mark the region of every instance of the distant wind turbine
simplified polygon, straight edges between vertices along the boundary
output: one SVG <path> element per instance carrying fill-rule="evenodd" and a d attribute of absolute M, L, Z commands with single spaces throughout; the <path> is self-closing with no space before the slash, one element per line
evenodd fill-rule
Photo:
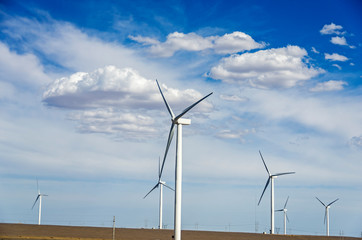
<path fill-rule="evenodd" d="M 259 201 L 258 204 L 259 205 L 263 196 L 265 191 L 269 184 L 270 181 L 271 183 L 271 226 L 270 233 L 273 234 L 274 234 L 274 179 L 278 177 L 278 176 L 290 174 L 294 174 L 296 172 L 287 172 L 283 173 L 271 174 L 268 169 L 266 164 L 260 151 L 259 152 L 260 155 L 267 172 L 269 176 Z"/>
<path fill-rule="evenodd" d="M 41 194 L 39 189 L 38 180 L 37 178 L 37 189 L 38 193 L 35 201 L 32 207 L 32 209 L 33 209 L 37 201 L 39 200 L 39 204 L 38 217 L 38 225 L 42 224 L 41 223 L 41 215 L 42 201 L 42 197 L 45 196 L 49 196 L 45 194 Z"/>
<path fill-rule="evenodd" d="M 325 208 L 324 224 L 326 224 L 326 235 L 329 236 L 329 209 L 332 204 L 339 200 L 339 198 L 338 198 L 327 205 L 324 204 L 320 199 L 316 197 L 316 198 Z M 327 221 L 327 225 L 326 223 Z"/>
<path fill-rule="evenodd" d="M 289 199 L 289 195 L 284 205 L 283 209 L 276 210 L 276 212 L 283 212 L 284 214 L 284 233 L 286 236 L 286 221 L 290 222 L 289 221 L 289 219 L 287 215 L 287 209 L 286 207 Z"/>
<path fill-rule="evenodd" d="M 174 134 L 175 125 L 177 125 L 177 134 L 176 153 L 175 176 L 175 194 L 174 217 L 174 240 L 181 240 L 181 210 L 182 176 L 182 125 L 191 125 L 191 119 L 183 119 L 182 116 L 184 115 L 199 103 L 212 94 L 210 93 L 182 111 L 179 115 L 175 116 L 172 110 L 166 100 L 163 94 L 157 79 L 156 82 L 167 109 L 171 117 L 171 126 L 169 134 L 165 152 L 161 168 L 160 175 L 161 177 L 164 166 L 166 157 Z"/>
<path fill-rule="evenodd" d="M 163 186 L 164 186 L 174 191 L 174 189 L 173 189 L 167 185 L 166 184 L 165 182 L 161 180 L 161 174 L 160 176 L 161 171 L 160 166 L 160 160 L 159 158 L 158 175 L 158 180 L 157 184 L 143 197 L 145 198 L 154 190 L 159 187 L 160 187 L 159 204 L 159 229 L 162 229 L 162 219 L 163 197 Z"/>

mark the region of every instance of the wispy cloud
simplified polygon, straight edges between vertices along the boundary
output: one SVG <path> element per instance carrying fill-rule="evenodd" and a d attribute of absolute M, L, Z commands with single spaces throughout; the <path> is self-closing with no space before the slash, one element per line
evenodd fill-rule
<path fill-rule="evenodd" d="M 304 61 L 307 54 L 306 50 L 297 46 L 288 46 L 281 48 L 275 48 L 266 50 L 262 50 L 252 53 L 236 54 L 222 59 L 218 65 L 213 67 L 208 75 L 210 77 L 214 79 L 219 79 L 225 82 L 230 83 L 246 84 L 254 87 L 263 88 L 289 88 L 295 86 L 301 81 L 308 80 L 317 75 L 324 72 L 324 70 L 310 66 Z"/>
<path fill-rule="evenodd" d="M 349 60 L 348 58 L 342 55 L 335 53 L 331 54 L 325 53 L 325 58 L 326 60 L 335 61 L 339 61 L 344 62 Z"/>
<path fill-rule="evenodd" d="M 348 85 L 348 83 L 344 81 L 342 81 L 330 80 L 330 81 L 318 83 L 315 87 L 310 89 L 310 91 L 315 92 L 332 91 L 336 91 L 343 90 L 345 85 Z"/>
<path fill-rule="evenodd" d="M 195 33 L 188 33 L 186 34 L 178 32 L 175 32 L 168 35 L 165 42 L 161 42 L 157 40 L 148 37 L 136 36 L 130 36 L 131 39 L 145 45 L 150 45 L 148 50 L 153 56 L 162 57 L 169 57 L 173 56 L 175 52 L 180 51 L 191 51 L 196 52 L 208 50 L 212 50 L 218 54 L 227 54 L 241 52 L 253 49 L 261 48 L 265 47 L 265 43 L 258 43 L 250 36 L 242 32 L 234 32 L 230 34 L 226 34 L 222 36 L 215 36 L 203 37 Z"/>

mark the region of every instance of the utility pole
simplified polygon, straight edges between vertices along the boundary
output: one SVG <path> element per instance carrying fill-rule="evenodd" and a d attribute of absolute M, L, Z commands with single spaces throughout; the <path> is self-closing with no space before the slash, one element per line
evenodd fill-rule
<path fill-rule="evenodd" d="M 113 229 L 112 236 L 112 240 L 115 240 L 115 216 L 113 216 Z"/>

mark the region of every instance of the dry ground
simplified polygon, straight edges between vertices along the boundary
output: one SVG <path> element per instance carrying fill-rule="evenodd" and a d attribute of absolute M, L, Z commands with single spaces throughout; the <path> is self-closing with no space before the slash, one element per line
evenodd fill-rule
<path fill-rule="evenodd" d="M 53 226 L 45 225 L 11 224 L 0 223 L 0 240 L 18 240 L 22 239 L 37 240 L 91 240 L 112 239 L 112 228 L 88 227 Z M 325 239 L 332 240 L 359 240 L 362 238 L 342 237 L 308 236 L 294 235 L 274 235 L 247 233 L 221 232 L 201 231 L 192 231 L 184 230 L 182 233 L 182 240 L 265 240 L 321 240 Z M 116 228 L 116 240 L 172 240 L 173 230 L 140 229 L 132 229 Z"/>

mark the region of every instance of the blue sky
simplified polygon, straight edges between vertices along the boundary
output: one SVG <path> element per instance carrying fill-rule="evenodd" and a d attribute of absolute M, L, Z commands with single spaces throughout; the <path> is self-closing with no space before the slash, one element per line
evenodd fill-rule
<path fill-rule="evenodd" d="M 261 150 L 271 172 L 296 171 L 295 175 L 282 176 L 276 180 L 276 208 L 281 208 L 288 196 L 289 234 L 324 234 L 324 208 L 315 198 L 328 202 L 341 198 L 331 207 L 331 235 L 360 236 L 362 229 L 361 190 L 362 124 L 361 17 L 362 3 L 356 1 L 232 1 L 1 1 L 0 6 L 0 189 L 4 197 L 0 204 L 0 222 L 37 223 L 37 209 L 30 210 L 37 193 L 35 178 L 39 179 L 40 190 L 49 195 L 43 202 L 43 224 L 111 226 L 114 215 L 118 227 L 158 227 L 158 196 L 156 192 L 142 199 L 157 181 L 158 157 L 163 155 L 169 129 L 169 116 L 157 88 L 155 78 L 159 81 L 171 106 L 176 113 L 210 92 L 215 93 L 188 114 L 193 124 L 184 127 L 183 203 L 183 229 L 196 229 L 224 231 L 263 232 L 269 230 L 269 190 L 265 194 L 260 206 L 256 205 L 268 176 L 257 151 Z M 166 162 L 163 179 L 170 185 L 174 185 L 174 165 L 175 147 L 173 142 Z M 165 189 L 164 222 L 170 229 L 173 225 L 173 194 Z M 282 214 L 276 214 L 276 227 L 282 232 Z"/>

